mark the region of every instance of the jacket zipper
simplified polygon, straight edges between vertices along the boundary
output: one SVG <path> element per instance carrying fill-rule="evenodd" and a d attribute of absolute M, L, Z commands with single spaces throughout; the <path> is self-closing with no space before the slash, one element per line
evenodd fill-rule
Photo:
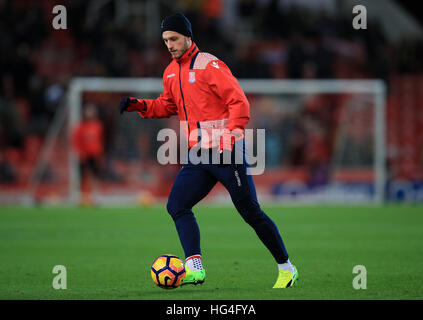
<path fill-rule="evenodd" d="M 179 78 L 180 90 L 182 98 L 183 106 L 184 111 L 187 123 L 188 131 L 188 147 L 189 145 L 190 129 L 188 120 L 186 108 L 184 98 L 182 87 L 181 78 L 181 64 L 182 63 L 178 62 L 179 66 Z"/>

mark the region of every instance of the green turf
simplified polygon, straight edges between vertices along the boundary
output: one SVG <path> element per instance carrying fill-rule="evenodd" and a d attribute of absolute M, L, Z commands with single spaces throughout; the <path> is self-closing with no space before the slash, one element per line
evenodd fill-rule
<path fill-rule="evenodd" d="M 200 207 L 195 211 L 202 234 L 203 259 L 207 272 L 207 281 L 201 286 L 188 286 L 168 291 L 156 287 L 150 278 L 150 266 L 155 258 L 163 253 L 183 254 L 172 220 L 162 206 L 152 208 L 106 209 L 102 208 L 80 209 L 61 208 L 37 209 L 0 208 L 0 299 L 244 299 L 248 300 L 273 299 L 423 299 L 423 208 L 418 206 L 352 207 L 264 207 L 265 211 L 276 223 L 283 237 L 292 261 L 299 269 L 300 280 L 293 288 L 280 290 L 271 289 L 278 271 L 272 257 L 249 227 L 231 207 Z M 352 285 L 354 276 L 352 272 L 354 265 L 364 265 L 367 270 L 367 290 L 355 290 Z M 67 290 L 52 289 L 54 265 L 64 265 L 67 270 Z"/>

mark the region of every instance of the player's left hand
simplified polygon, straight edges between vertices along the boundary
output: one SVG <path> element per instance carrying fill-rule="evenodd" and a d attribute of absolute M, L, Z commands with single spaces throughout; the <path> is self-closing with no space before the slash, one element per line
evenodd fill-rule
<path fill-rule="evenodd" d="M 135 98 L 134 98 L 127 96 L 128 97 L 124 97 L 121 101 L 119 107 L 120 114 L 123 114 L 123 112 L 127 111 L 131 111 L 128 109 L 131 104 L 135 104 L 139 101 Z"/>

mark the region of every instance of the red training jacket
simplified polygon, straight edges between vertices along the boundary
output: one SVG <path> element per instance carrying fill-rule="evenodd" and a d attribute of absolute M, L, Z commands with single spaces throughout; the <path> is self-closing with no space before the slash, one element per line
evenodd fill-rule
<path fill-rule="evenodd" d="M 103 155 L 104 151 L 103 147 L 104 143 L 103 131 L 103 127 L 102 123 L 98 120 L 91 121 L 82 121 L 74 130 L 72 136 L 72 144 L 80 159 L 80 160 L 84 160 L 90 157 L 99 157 Z"/>
<path fill-rule="evenodd" d="M 249 103 L 237 80 L 232 74 L 226 64 L 211 54 L 200 51 L 194 42 L 183 56 L 172 61 L 165 70 L 163 76 L 163 93 L 156 99 L 138 99 L 137 103 L 129 107 L 127 111 L 137 111 L 144 118 L 163 118 L 178 114 L 184 134 L 189 138 L 188 148 L 192 147 L 198 143 L 201 130 L 201 147 L 209 148 L 219 146 L 231 150 L 233 142 L 243 138 L 244 134 L 244 129 L 249 120 Z"/>

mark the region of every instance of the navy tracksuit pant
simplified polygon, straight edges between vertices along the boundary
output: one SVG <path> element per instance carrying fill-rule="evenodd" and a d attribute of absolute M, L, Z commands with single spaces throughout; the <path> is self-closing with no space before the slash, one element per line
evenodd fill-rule
<path fill-rule="evenodd" d="M 275 224 L 261 209 L 257 199 L 254 183 L 251 175 L 247 175 L 247 164 L 245 160 L 245 153 L 243 157 L 244 160 L 242 164 L 232 164 L 225 166 L 221 166 L 211 163 L 212 152 L 210 154 L 210 160 L 208 164 L 202 163 L 198 164 L 194 164 L 189 160 L 181 169 L 175 181 L 170 194 L 167 205 L 167 210 L 173 219 L 186 257 L 198 254 L 201 254 L 200 241 L 200 233 L 199 228 L 193 213 L 192 208 L 210 192 L 217 182 L 221 182 L 228 191 L 237 210 L 245 221 L 254 229 L 260 239 L 272 254 L 277 263 L 283 263 L 287 261 L 288 257 L 283 241 Z"/>

